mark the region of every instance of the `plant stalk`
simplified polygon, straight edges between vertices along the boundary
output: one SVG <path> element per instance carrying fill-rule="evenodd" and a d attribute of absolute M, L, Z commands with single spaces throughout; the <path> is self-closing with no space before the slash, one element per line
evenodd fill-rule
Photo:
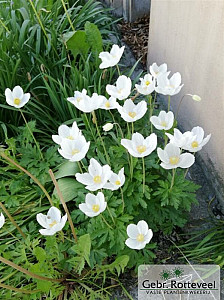
<path fill-rule="evenodd" d="M 144 157 L 142 157 L 143 173 L 143 195 L 145 191 L 145 166 Z"/>

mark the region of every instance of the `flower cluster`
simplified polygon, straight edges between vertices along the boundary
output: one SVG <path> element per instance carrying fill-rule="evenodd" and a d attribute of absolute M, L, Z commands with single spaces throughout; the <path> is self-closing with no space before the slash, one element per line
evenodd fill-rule
<path fill-rule="evenodd" d="M 131 79 L 124 75 L 120 75 L 120 71 L 118 65 L 125 48 L 114 44 L 110 52 L 100 52 L 99 57 L 103 62 L 99 65 L 100 69 L 105 69 L 110 67 L 117 66 L 119 72 L 119 76 L 113 85 L 109 84 L 105 87 L 108 97 L 94 93 L 90 96 L 85 88 L 81 91 L 75 91 L 74 96 L 66 99 L 86 116 L 87 113 L 91 113 L 94 118 L 100 140 L 105 150 L 105 146 L 98 127 L 95 111 L 99 109 L 106 110 L 117 110 L 121 117 L 127 124 L 128 130 L 130 122 L 132 127 L 132 134 L 129 132 L 126 138 L 122 135 L 120 145 L 124 147 L 130 157 L 130 169 L 133 173 L 133 166 L 132 157 L 141 158 L 143 162 L 143 192 L 144 194 L 145 174 L 144 157 L 149 156 L 156 148 L 158 156 L 161 162 L 160 166 L 165 169 L 188 168 L 193 165 L 195 158 L 194 154 L 204 147 L 210 139 L 211 134 L 204 138 L 204 130 L 198 126 L 189 131 L 182 133 L 174 126 L 175 118 L 173 112 L 170 111 L 170 101 L 168 106 L 168 112 L 164 111 L 160 111 L 158 115 L 153 115 L 154 109 L 154 105 L 152 102 L 152 93 L 159 93 L 164 95 L 168 95 L 169 101 L 171 96 L 178 94 L 182 90 L 181 76 L 179 72 L 175 73 L 170 77 L 170 71 L 167 71 L 167 64 L 158 65 L 154 63 L 149 67 L 150 72 L 140 79 L 140 83 L 133 88 Z M 121 189 L 125 183 L 125 176 L 123 166 L 116 174 L 112 171 L 109 163 L 102 166 L 96 159 L 92 157 L 89 162 L 88 171 L 84 173 L 75 173 L 76 180 L 84 185 L 87 190 L 93 192 L 100 190 L 96 195 L 93 193 L 87 193 L 85 197 L 85 202 L 79 204 L 79 209 L 87 216 L 91 218 L 100 215 L 104 221 L 102 214 L 109 207 L 102 189 L 114 191 Z M 58 127 L 58 135 L 52 135 L 53 141 L 59 145 L 59 153 L 66 159 L 72 162 L 78 162 L 86 157 L 90 146 L 75 120 L 71 127 L 64 124 Z M 130 224 L 127 228 L 127 232 L 128 238 L 125 243 L 129 248 L 139 250 L 144 248 L 151 240 L 153 235 L 152 230 L 148 228 L 148 225 L 143 219 L 136 224 Z M 44 229 L 39 230 L 42 235 L 52 235 L 59 231 L 64 227 L 67 220 L 67 214 L 62 217 L 59 209 L 55 207 L 51 207 L 46 215 L 40 214 L 37 215 L 37 221 Z M 30 100 L 30 93 L 25 94 L 20 86 L 16 86 L 12 91 L 7 88 L 5 92 L 6 100 L 8 104 L 17 108 L 21 108 Z M 148 110 L 147 105 L 147 101 L 143 100 L 137 101 L 138 94 L 149 97 L 150 112 L 149 120 L 150 120 L 151 131 L 149 135 L 145 137 L 138 132 L 134 132 L 134 122 L 143 118 Z M 163 133 L 165 142 L 164 149 L 157 147 L 157 135 L 159 131 Z M 106 124 L 102 127 L 105 132 L 112 130 L 115 125 L 121 126 L 115 122 Z M 199 96 L 188 94 L 196 101 L 202 100 Z M 0 228 L 4 223 L 4 217 L 1 213 L 0 220 Z M 137 90 L 137 95 L 133 95 L 134 90 Z M 153 125 L 157 131 L 153 132 Z M 107 152 L 105 151 L 105 158 L 107 158 Z"/>

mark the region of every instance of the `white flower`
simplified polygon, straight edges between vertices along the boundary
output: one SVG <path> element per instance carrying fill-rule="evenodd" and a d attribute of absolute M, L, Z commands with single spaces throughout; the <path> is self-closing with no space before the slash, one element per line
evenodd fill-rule
<path fill-rule="evenodd" d="M 62 230 L 63 226 L 64 227 L 67 220 L 67 214 L 66 214 L 62 217 L 61 218 L 61 213 L 59 209 L 55 207 L 51 207 L 48 212 L 47 215 L 43 215 L 42 213 L 37 214 L 37 216 L 36 217 L 38 222 L 44 229 L 39 230 L 39 232 L 43 235 L 53 235 L 57 232 Z"/>
<path fill-rule="evenodd" d="M 172 96 L 178 94 L 183 86 L 183 83 L 181 86 L 181 76 L 179 72 L 178 72 L 174 74 L 173 75 L 169 80 L 168 77 L 169 73 L 162 74 L 162 75 L 157 78 L 157 85 L 155 88 L 156 92 L 157 92 L 164 95 L 168 95 Z"/>
<path fill-rule="evenodd" d="M 9 105 L 14 107 L 17 108 L 21 108 L 29 101 L 30 97 L 30 93 L 26 93 L 24 94 L 23 90 L 20 86 L 15 86 L 12 92 L 8 87 L 5 91 L 6 101 Z"/>
<path fill-rule="evenodd" d="M 70 97 L 66 99 L 73 104 L 77 108 L 83 112 L 88 113 L 89 113 L 99 108 L 103 100 L 103 96 L 101 96 L 95 93 L 93 93 L 92 97 L 90 97 L 87 95 L 87 91 L 84 89 L 83 88 L 82 92 L 76 91 L 75 90 L 74 97 Z"/>
<path fill-rule="evenodd" d="M 108 100 L 107 98 L 102 96 L 103 98 L 102 104 L 101 104 L 99 108 L 107 110 L 114 109 L 118 108 L 117 107 L 117 103 L 116 98 L 112 97 L 111 96 Z"/>
<path fill-rule="evenodd" d="M 131 92 L 132 83 L 130 78 L 125 76 L 126 75 L 121 75 L 123 76 L 119 76 L 116 82 L 116 86 L 107 84 L 109 85 L 106 86 L 106 90 L 109 95 L 117 99 L 122 100 L 127 99 Z"/>
<path fill-rule="evenodd" d="M 135 86 L 137 90 L 140 94 L 147 95 L 151 94 L 155 89 L 155 81 L 151 75 L 149 74 L 147 74 L 143 77 L 145 78 L 140 78 L 141 83 L 140 85 L 136 84 Z"/>
<path fill-rule="evenodd" d="M 134 133 L 131 140 L 126 139 L 122 139 L 121 141 L 121 145 L 123 145 L 128 151 L 132 156 L 137 157 L 143 157 L 147 156 L 153 152 L 156 149 L 157 145 L 157 138 L 156 134 L 153 133 L 145 139 L 144 138 L 140 133 Z"/>
<path fill-rule="evenodd" d="M 107 165 L 102 166 L 93 158 L 90 159 L 90 164 L 88 168 L 88 173 L 86 173 L 82 174 L 78 173 L 75 175 L 77 180 L 78 181 L 87 186 L 85 188 L 91 191 L 95 191 L 104 187 L 105 183 L 108 181 L 111 176 L 112 172 L 110 167 L 111 166 Z"/>
<path fill-rule="evenodd" d="M 182 148 L 187 145 L 192 143 L 195 139 L 195 137 L 192 132 L 188 131 L 184 133 L 182 133 L 177 129 L 175 127 L 174 131 L 174 135 L 168 134 L 170 133 L 165 133 L 169 138 L 171 143 L 179 147 L 180 148 Z"/>
<path fill-rule="evenodd" d="M 59 153 L 65 158 L 72 162 L 81 160 L 85 157 L 87 152 L 88 152 L 90 144 L 90 142 L 86 142 L 86 140 L 84 136 L 80 136 L 73 140 L 67 139 L 63 139 L 60 145 L 62 147 L 58 149 Z"/>
<path fill-rule="evenodd" d="M 122 46 L 120 49 L 118 45 L 113 45 L 109 54 L 109 52 L 102 52 L 99 54 L 99 58 L 103 61 L 102 62 L 99 67 L 101 69 L 103 69 L 117 65 L 120 60 L 120 59 L 123 54 L 125 46 Z"/>
<path fill-rule="evenodd" d="M 2 228 L 5 222 L 5 218 L 3 214 L 1 212 L 0 217 L 0 228 Z"/>
<path fill-rule="evenodd" d="M 106 183 L 104 187 L 106 189 L 112 190 L 116 190 L 120 188 L 125 182 L 124 168 L 122 168 L 119 172 L 118 174 L 114 173 L 112 173 L 111 178 L 110 176 L 109 182 Z"/>
<path fill-rule="evenodd" d="M 152 238 L 153 237 L 153 233 L 151 229 L 148 228 L 148 224 L 143 220 L 140 221 L 136 224 L 138 225 L 133 224 L 129 224 L 127 227 L 127 234 L 129 237 L 126 241 L 125 243 L 129 248 L 139 250 L 145 248 L 146 244 L 148 244 Z"/>
<path fill-rule="evenodd" d="M 174 121 L 174 116 L 173 112 L 169 111 L 170 112 L 160 111 L 159 115 L 157 116 L 151 116 L 150 120 L 151 122 L 154 126 L 156 128 L 159 130 L 168 130 L 172 128 Z"/>
<path fill-rule="evenodd" d="M 147 110 L 147 104 L 144 100 L 138 103 L 139 104 L 134 104 L 134 103 L 131 99 L 127 99 L 124 103 L 123 107 L 118 104 L 117 103 L 117 108 L 123 119 L 127 122 L 134 122 L 137 120 L 141 119 L 145 114 Z"/>
<path fill-rule="evenodd" d="M 194 136 L 195 138 L 182 148 L 191 152 L 196 152 L 202 149 L 203 146 L 207 144 L 211 137 L 211 134 L 209 134 L 205 139 L 204 136 L 204 131 L 201 127 L 197 126 L 192 129 L 191 132 Z"/>
<path fill-rule="evenodd" d="M 195 158 L 193 154 L 187 153 L 181 154 L 180 148 L 173 144 L 169 143 L 168 146 L 167 144 L 164 150 L 160 149 L 162 148 L 157 148 L 157 152 L 160 159 L 162 161 L 160 165 L 165 169 L 173 169 L 178 167 L 183 168 L 188 168 L 193 165 L 194 161 L 195 163 Z"/>
<path fill-rule="evenodd" d="M 72 127 L 67 127 L 69 126 L 62 124 L 64 125 L 59 126 L 58 131 L 58 135 L 52 135 L 52 138 L 54 142 L 60 145 L 64 139 L 74 140 L 79 137 L 82 136 L 81 130 L 78 127 L 76 122 L 74 120 Z"/>
<path fill-rule="evenodd" d="M 192 99 L 195 101 L 200 102 L 201 101 L 201 97 L 197 95 L 192 95 Z"/>
<path fill-rule="evenodd" d="M 109 131 L 113 128 L 114 124 L 110 123 L 106 123 L 103 127 L 103 129 L 105 132 Z"/>
<path fill-rule="evenodd" d="M 161 75 L 165 73 L 167 73 L 167 64 L 164 64 L 166 63 L 160 65 L 159 67 L 157 64 L 158 63 L 153 63 L 150 67 L 150 72 L 154 78 L 158 78 Z"/>
<path fill-rule="evenodd" d="M 107 205 L 107 204 L 105 200 L 104 195 L 102 192 L 98 192 L 98 193 L 96 196 L 92 194 L 88 193 L 85 198 L 85 203 L 79 204 L 79 208 L 83 213 L 89 217 L 94 217 L 98 215 L 104 211 L 106 209 Z"/>

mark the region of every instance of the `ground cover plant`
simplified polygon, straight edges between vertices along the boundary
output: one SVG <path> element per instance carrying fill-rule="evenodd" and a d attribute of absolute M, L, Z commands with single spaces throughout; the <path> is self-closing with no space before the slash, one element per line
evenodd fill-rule
<path fill-rule="evenodd" d="M 66 99 L 80 112 L 81 119 L 74 121 L 70 127 L 64 124 L 60 125 L 57 134 L 52 135 L 52 147 L 43 150 L 34 136 L 35 122 L 27 123 L 23 111 L 24 107 L 30 105 L 30 93 L 24 93 L 20 86 L 5 90 L 5 98 L 8 105 L 14 107 L 24 118 L 26 126 L 21 128 L 19 137 L 6 139 L 7 149 L 0 152 L 3 163 L 2 198 L 1 231 L 9 238 L 9 242 L 1 245 L 1 258 L 3 279 L 1 285 L 7 289 L 3 292 L 5 297 L 12 297 L 14 292 L 28 294 L 28 299 L 36 299 L 45 294 L 50 300 L 59 297 L 78 299 L 108 299 L 107 279 L 111 278 L 119 283 L 119 274 L 126 268 L 135 268 L 140 264 L 153 262 L 155 245 L 153 241 L 153 232 L 162 231 L 167 234 L 176 226 L 183 227 L 187 220 L 187 212 L 196 201 L 195 190 L 199 187 L 185 178 L 188 169 L 195 161 L 195 154 L 209 141 L 210 135 L 205 138 L 202 127 L 195 127 L 190 132 L 181 133 L 176 127 L 177 123 L 170 107 L 171 96 L 178 93 L 182 87 L 180 73 L 175 73 L 169 80 L 166 63 L 160 66 L 153 64 L 147 73 L 133 89 L 131 78 L 121 74 L 118 64 L 125 48 L 114 45 L 110 52 L 101 52 L 99 68 L 103 74 L 109 68 L 117 66 L 118 79 L 114 78 L 115 84 L 106 84 L 105 96 L 95 93 L 88 95 L 86 90 L 78 91 Z M 157 93 L 168 95 L 168 111 L 156 111 L 154 107 Z M 23 202 L 31 207 L 29 211 L 21 203 L 24 195 L 19 178 L 23 179 L 23 185 L 30 193 L 30 199 Z M 6 173 L 7 168 L 17 169 L 9 181 Z M 12 279 L 9 275 L 9 267 L 17 270 Z M 16 195 L 17 202 L 9 201 L 11 194 Z M 189 95 L 194 100 L 200 100 L 199 96 Z M 5 221 L 5 214 L 12 223 Z M 35 184 L 35 193 L 31 190 Z M 12 206 L 15 211 L 10 213 Z M 17 214 L 23 214 L 20 219 Z"/>

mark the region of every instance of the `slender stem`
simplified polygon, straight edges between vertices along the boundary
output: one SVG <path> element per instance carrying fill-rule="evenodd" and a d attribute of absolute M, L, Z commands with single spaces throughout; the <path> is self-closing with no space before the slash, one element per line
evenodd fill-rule
<path fill-rule="evenodd" d="M 164 129 L 164 147 L 166 147 L 168 140 L 168 136 L 166 135 L 166 131 Z"/>
<path fill-rule="evenodd" d="M 133 158 L 131 154 L 130 155 L 130 178 L 132 182 L 133 174 Z"/>
<path fill-rule="evenodd" d="M 107 204 L 107 209 L 112 220 L 115 226 L 115 221 L 110 210 L 108 205 Z"/>
<path fill-rule="evenodd" d="M 83 162 L 82 163 L 82 159 L 80 162 L 84 170 L 87 171 L 87 169 Z"/>
<path fill-rule="evenodd" d="M 113 124 L 118 126 L 121 133 L 122 139 L 124 139 L 124 135 L 121 127 L 119 123 L 115 123 Z"/>
<path fill-rule="evenodd" d="M 11 163 L 19 169 L 28 175 L 41 189 L 44 193 L 48 199 L 51 205 L 52 207 L 53 205 L 53 203 L 50 196 L 49 195 L 47 191 L 37 178 L 35 177 L 29 172 L 14 161 L 5 154 L 2 152 L 0 152 L 0 156 L 1 156 L 9 162 Z"/>
<path fill-rule="evenodd" d="M 180 108 L 182 102 L 185 96 L 191 96 L 192 98 L 192 95 L 190 94 L 186 94 L 184 95 L 183 95 L 178 105 L 177 110 L 175 116 L 175 120 L 177 120 L 178 115 Z"/>
<path fill-rule="evenodd" d="M 142 157 L 143 173 L 143 195 L 145 191 L 145 166 L 144 157 Z"/>
<path fill-rule="evenodd" d="M 1 19 L 0 18 L 0 22 L 4 28 L 8 33 L 10 33 L 9 29 L 7 27 Z"/>
<path fill-rule="evenodd" d="M 75 29 L 72 23 L 71 19 L 69 15 L 65 4 L 63 0 L 61 0 L 61 2 L 65 11 L 67 17 L 71 27 L 74 32 L 75 30 Z"/>
<path fill-rule="evenodd" d="M 121 76 L 120 68 L 119 67 L 117 63 L 116 67 L 118 71 L 119 76 Z"/>
<path fill-rule="evenodd" d="M 152 107 L 152 97 L 150 93 L 149 98 L 149 107 L 150 105 L 149 112 L 149 122 L 150 120 L 150 119 L 152 115 L 152 110 L 153 112 Z M 150 121 L 151 133 L 153 132 L 153 126 L 151 122 Z"/>
<path fill-rule="evenodd" d="M 113 120 L 113 123 L 116 124 L 117 124 L 115 120 L 114 116 L 111 110 L 109 110 L 109 112 Z M 116 132 L 118 138 L 118 131 L 116 127 Z"/>
<path fill-rule="evenodd" d="M 8 285 L 7 285 L 0 283 L 0 287 L 3 288 L 17 292 L 25 294 L 31 294 L 36 293 L 41 291 L 39 290 L 28 290 L 16 288 L 12 286 Z"/>
<path fill-rule="evenodd" d="M 127 121 L 127 125 L 128 135 L 128 139 L 131 135 L 131 134 L 128 122 Z"/>
<path fill-rule="evenodd" d="M 2 202 L 0 202 L 0 206 L 5 213 L 13 224 L 18 230 L 23 237 L 25 239 L 26 239 L 26 235 L 24 233 L 18 225 L 12 216 L 6 208 Z"/>
<path fill-rule="evenodd" d="M 169 190 L 171 191 L 174 184 L 175 177 L 176 169 L 172 169 L 173 177 L 172 175 L 171 185 Z"/>
<path fill-rule="evenodd" d="M 97 120 L 96 115 L 94 110 L 92 113 L 93 115 L 93 119 L 94 117 L 96 127 L 98 134 L 99 137 L 104 150 L 104 151 L 106 158 L 108 164 L 110 164 L 110 160 L 106 150 L 106 148 L 101 135 L 100 132 L 98 125 L 98 124 Z"/>
<path fill-rule="evenodd" d="M 63 278 L 57 279 L 46 277 L 39 275 L 38 275 L 23 268 L 14 263 L 13 262 L 6 259 L 1 256 L 0 257 L 0 261 L 3 263 L 8 265 L 17 270 L 18 270 L 23 273 L 33 278 L 35 278 L 41 280 L 55 282 L 61 282 L 65 279 Z"/>
<path fill-rule="evenodd" d="M 170 99 L 171 99 L 170 95 L 168 95 L 168 113 L 170 110 Z"/>
<path fill-rule="evenodd" d="M 94 134 L 92 130 L 92 128 L 90 124 L 86 113 L 84 113 L 84 114 L 86 121 L 91 133 L 94 140 L 96 143 L 96 139 Z"/>
<path fill-rule="evenodd" d="M 21 109 L 19 109 L 20 112 L 23 118 L 27 128 L 31 135 L 35 143 L 40 154 L 41 159 L 44 160 L 43 155 L 40 149 L 39 145 L 34 136 L 29 126 L 23 113 Z"/>
<path fill-rule="evenodd" d="M 83 173 L 82 168 L 80 161 L 78 161 L 78 165 L 81 173 Z"/>
<path fill-rule="evenodd" d="M 113 229 L 105 219 L 101 213 L 100 215 L 105 224 L 111 229 Z"/>
<path fill-rule="evenodd" d="M 71 217 L 69 211 L 65 202 L 62 194 L 59 188 L 59 186 L 55 178 L 54 174 L 50 168 L 49 173 L 51 178 L 54 184 L 56 189 L 61 202 L 65 211 L 67 215 L 68 219 L 72 232 L 74 238 L 76 242 L 78 241 L 75 230 Z"/>
<path fill-rule="evenodd" d="M 132 136 L 134 133 L 134 122 L 130 123 L 132 124 Z"/>
<path fill-rule="evenodd" d="M 125 206 L 124 198 L 123 193 L 123 191 L 121 187 L 120 187 L 122 202 L 122 214 L 123 214 Z"/>

